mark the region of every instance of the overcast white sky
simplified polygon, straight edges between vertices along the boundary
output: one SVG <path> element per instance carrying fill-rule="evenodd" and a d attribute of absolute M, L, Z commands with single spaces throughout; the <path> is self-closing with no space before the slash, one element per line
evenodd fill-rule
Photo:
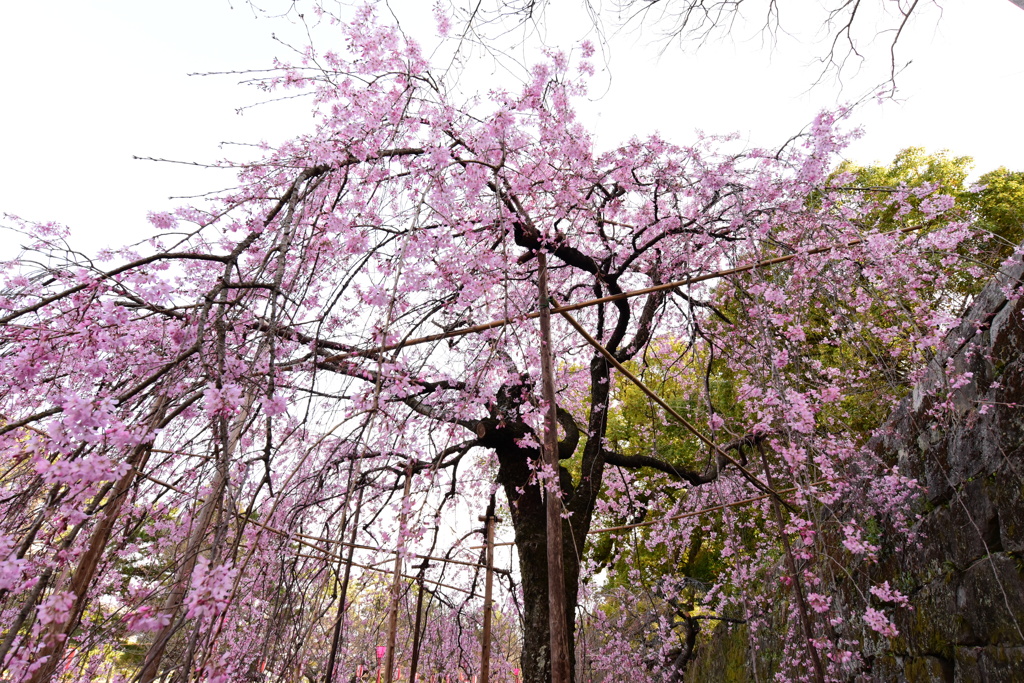
<path fill-rule="evenodd" d="M 146 237 L 145 213 L 180 203 L 167 198 L 219 189 L 231 181 L 215 171 L 133 160 L 133 155 L 201 162 L 245 154 L 220 142 L 281 141 L 308 128 L 311 117 L 299 102 L 271 104 L 236 113 L 237 108 L 261 102 L 261 94 L 230 76 L 189 77 L 188 73 L 265 68 L 275 56 L 287 59 L 290 51 L 271 34 L 296 42 L 304 35 L 296 23 L 257 15 L 243 0 L 49 0 L 0 3 L 0 70 L 3 85 L 0 124 L 0 211 L 36 220 L 55 220 L 70 225 L 87 250 Z M 821 53 L 821 46 L 784 38 L 774 51 L 763 49 L 756 31 L 747 26 L 731 39 L 686 52 L 656 41 L 652 32 L 611 34 L 608 69 L 594 83 L 592 100 L 581 107 L 603 146 L 656 131 L 671 140 L 686 144 L 696 128 L 713 133 L 738 132 L 753 145 L 778 145 L 804 126 L 818 109 L 860 97 L 885 72 L 878 60 L 839 91 L 832 83 L 807 90 L 817 72 L 810 60 Z M 926 9 L 904 37 L 899 55 L 914 62 L 899 78 L 901 101 L 863 107 L 855 118 L 867 133 L 847 154 L 857 162 L 887 161 L 901 148 L 913 145 L 975 156 L 979 173 L 1001 166 L 1024 170 L 1024 87 L 1024 13 L 1007 0 L 950 0 Z M 570 49 L 589 27 L 575 0 L 554 0 L 561 5 L 548 16 L 544 36 L 548 42 Z M 429 0 L 392 2 L 407 32 L 430 39 Z M 507 73 L 482 61 L 481 89 L 507 79 Z M 318 47 L 329 48 L 330 33 L 317 33 Z M 781 7 L 808 6 L 807 0 L 782 0 Z M 471 90 L 477 81 L 468 78 L 462 87 Z M 527 47 L 516 53 L 531 58 Z"/>

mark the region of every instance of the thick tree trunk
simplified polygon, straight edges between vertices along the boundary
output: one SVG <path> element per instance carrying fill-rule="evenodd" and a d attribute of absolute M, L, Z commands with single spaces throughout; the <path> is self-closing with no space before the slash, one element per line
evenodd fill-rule
<path fill-rule="evenodd" d="M 536 436 L 520 419 L 518 412 L 531 388 L 524 385 L 507 387 L 500 392 L 490 418 L 480 421 L 476 427 L 479 447 L 494 449 L 499 461 L 498 483 L 502 485 L 509 505 L 519 559 L 524 599 L 524 639 L 521 657 L 522 683 L 551 683 L 551 669 L 546 507 L 540 487 L 531 478 L 540 461 L 540 449 L 519 446 L 519 442 L 528 435 Z M 562 555 L 570 681 L 575 679 L 575 611 L 577 603 L 581 560 L 597 497 L 601 489 L 604 465 L 601 446 L 606 429 L 606 411 L 609 393 L 609 366 L 601 356 L 594 356 L 591 366 L 592 390 L 588 432 L 591 436 L 586 443 L 581 456 L 583 474 L 575 486 L 569 471 L 559 466 L 559 477 L 564 503 L 572 515 L 562 521 Z M 579 431 L 571 415 L 559 409 L 559 422 L 565 431 L 565 439 L 558 444 L 559 459 L 572 457 L 580 440 Z"/>
<path fill-rule="evenodd" d="M 518 447 L 514 440 L 524 433 L 519 429 L 501 427 L 493 423 L 480 427 L 487 444 L 495 448 L 500 462 L 499 477 L 509 503 L 519 557 L 524 600 L 524 640 L 521 658 L 522 683 L 549 683 L 551 679 L 548 573 L 546 550 L 547 538 L 545 505 L 539 486 L 529 482 L 531 461 L 537 464 L 540 454 L 536 449 Z M 574 677 L 574 627 L 580 565 L 570 525 L 563 519 L 563 563 L 570 674 Z M 571 490 L 571 477 L 562 467 L 563 490 Z"/>
<path fill-rule="evenodd" d="M 521 659 L 522 683 L 549 683 L 551 676 L 548 575 L 546 552 L 546 525 L 542 508 L 539 518 L 525 520 L 516 527 L 516 544 L 519 555 L 524 599 L 524 638 Z M 565 586 L 566 623 L 565 628 L 568 641 L 568 656 L 570 668 L 570 680 L 575 680 L 575 609 L 578 596 L 579 562 L 574 552 L 567 552 L 563 542 L 563 566 Z M 569 526 L 563 522 L 563 534 L 567 539 L 570 535 Z"/>

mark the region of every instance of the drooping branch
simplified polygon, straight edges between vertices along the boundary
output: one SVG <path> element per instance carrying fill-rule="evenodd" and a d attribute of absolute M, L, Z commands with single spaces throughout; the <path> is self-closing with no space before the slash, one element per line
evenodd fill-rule
<path fill-rule="evenodd" d="M 733 458 L 721 447 L 716 444 L 698 430 L 684 417 L 675 410 L 637 378 L 615 358 L 613 354 L 596 340 L 568 313 L 562 314 L 575 329 L 611 363 L 625 376 L 660 406 L 678 422 L 704 443 L 719 456 L 732 464 L 750 482 L 761 491 L 773 495 L 788 508 L 793 509 L 789 503 L 779 498 L 778 494 L 745 468 L 743 464 Z"/>
<path fill-rule="evenodd" d="M 765 435 L 748 435 L 720 446 L 722 452 L 714 453 L 712 458 L 703 471 L 699 472 L 672 463 L 666 460 L 647 455 L 626 455 L 607 449 L 602 449 L 602 456 L 607 464 L 618 466 L 633 470 L 648 468 L 665 473 L 680 481 L 686 481 L 696 487 L 716 480 L 727 466 L 737 462 L 744 467 L 748 463 L 744 449 L 764 441 Z M 739 457 L 733 459 L 724 455 L 725 451 L 735 451 Z"/>

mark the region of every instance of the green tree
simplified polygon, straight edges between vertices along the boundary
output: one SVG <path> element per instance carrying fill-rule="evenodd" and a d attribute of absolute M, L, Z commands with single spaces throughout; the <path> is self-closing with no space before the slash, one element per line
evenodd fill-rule
<path fill-rule="evenodd" d="M 986 231 L 992 236 L 992 262 L 997 264 L 1009 257 L 1024 240 L 1024 172 L 1007 170 L 1005 166 L 980 176 L 977 188 L 964 194 L 964 200 L 973 210 L 977 216 L 977 227 Z"/>
<path fill-rule="evenodd" d="M 970 221 L 977 236 L 957 250 L 960 256 L 983 245 L 981 260 L 963 262 L 962 272 L 953 285 L 963 295 L 974 295 L 1024 239 L 1024 172 L 1012 172 L 1003 167 L 982 175 L 976 184 L 967 182 L 974 159 L 968 156 L 955 156 L 945 150 L 930 154 L 921 147 L 909 147 L 899 152 L 889 165 L 859 166 L 848 161 L 839 167 L 833 177 L 838 179 L 841 174 L 850 174 L 851 180 L 846 184 L 852 188 L 867 189 L 882 194 L 905 193 L 905 202 L 879 202 L 879 208 L 869 214 L 868 226 L 883 231 L 918 226 L 926 229 L 930 219 L 927 209 L 930 201 L 941 194 L 952 198 L 955 209 L 943 216 L 943 223 L 952 220 Z"/>

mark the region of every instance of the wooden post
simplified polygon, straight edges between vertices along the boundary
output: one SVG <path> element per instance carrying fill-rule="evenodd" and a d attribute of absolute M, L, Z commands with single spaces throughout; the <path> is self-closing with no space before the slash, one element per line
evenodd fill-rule
<path fill-rule="evenodd" d="M 340 644 L 344 623 L 344 618 L 347 611 L 347 595 L 358 529 L 358 525 L 364 488 L 360 484 L 349 539 L 348 557 L 345 562 L 338 603 L 338 611 L 334 627 L 331 648 L 329 654 L 325 677 L 325 683 L 333 683 L 337 652 Z M 344 535 L 347 520 L 342 521 L 342 539 Z M 348 514 L 347 501 L 344 514 Z M 349 499 L 350 488 L 345 499 Z M 352 478 L 350 475 L 350 487 Z"/>
<path fill-rule="evenodd" d="M 570 683 L 570 673 L 564 580 L 562 530 L 558 453 L 557 408 L 554 386 L 550 325 L 550 308 L 548 292 L 546 254 L 538 250 L 538 280 L 540 315 L 540 348 L 543 397 L 548 407 L 545 420 L 543 460 L 555 480 L 546 486 L 546 521 L 548 576 L 551 683 Z"/>
<path fill-rule="evenodd" d="M 483 623 L 482 648 L 479 683 L 489 683 L 489 670 L 491 646 L 492 594 L 494 555 L 494 524 L 502 521 L 494 516 L 495 499 L 493 493 L 485 516 L 479 516 L 479 520 L 485 522 L 486 550 L 485 554 L 486 572 Z"/>
<path fill-rule="evenodd" d="M 395 651 L 401 582 L 401 566 L 402 558 L 401 553 L 396 550 L 390 610 L 389 615 L 387 648 L 385 658 L 384 679 L 385 683 L 393 683 Z M 405 510 L 411 487 L 412 473 L 412 460 L 410 459 L 406 472 L 401 511 L 399 517 L 399 542 L 406 527 L 407 517 Z"/>
<path fill-rule="evenodd" d="M 425 558 L 422 563 L 413 567 L 419 570 L 417 577 L 417 601 L 413 637 L 412 657 L 409 678 L 410 682 L 415 682 L 417 675 L 420 650 L 420 639 L 421 619 L 424 585 L 424 573 L 426 569 L 432 566 Z"/>

